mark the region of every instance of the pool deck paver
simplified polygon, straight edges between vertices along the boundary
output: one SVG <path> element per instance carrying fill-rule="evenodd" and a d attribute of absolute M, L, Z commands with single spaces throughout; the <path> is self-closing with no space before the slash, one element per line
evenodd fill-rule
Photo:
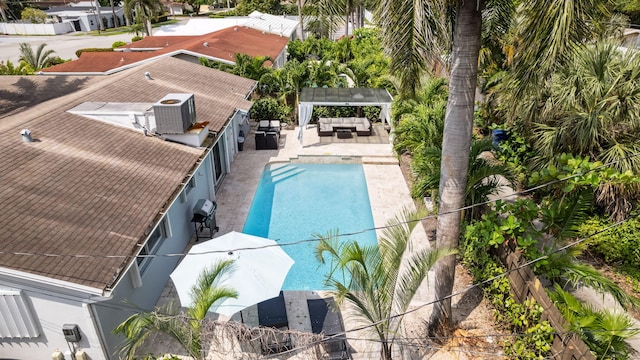
<path fill-rule="evenodd" d="M 216 196 L 217 207 L 216 220 L 220 230 L 213 237 L 233 231 L 241 232 L 248 213 L 263 170 L 268 163 L 288 161 L 302 157 L 335 156 L 344 158 L 361 156 L 363 164 L 375 227 L 380 228 L 392 218 L 398 215 L 404 207 L 414 208 L 414 203 L 388 139 L 388 134 L 378 123 L 371 138 L 359 137 L 344 139 L 318 137 L 316 129 L 311 126 L 303 132 L 303 144 L 298 141 L 297 130 L 281 129 L 280 149 L 274 150 L 255 150 L 255 143 L 253 139 L 254 125 L 244 144 L 243 151 L 238 153 Z M 309 332 L 311 328 L 306 299 L 327 296 L 323 291 L 285 291 L 285 298 L 290 329 Z M 374 334 L 365 330 L 348 334 L 349 344 L 353 349 L 352 359 L 367 359 L 378 354 L 379 348 L 375 342 L 355 339 L 375 339 Z M 430 246 L 422 224 L 417 224 L 411 239 L 414 250 Z M 414 299 L 415 306 L 432 300 L 432 280 L 423 286 Z M 242 311 L 242 320 L 245 324 L 258 326 L 257 306 L 252 306 Z M 342 312 L 346 330 L 351 330 L 362 324 L 354 320 L 349 309 L 343 306 Z M 170 279 L 158 304 L 173 300 L 177 302 L 177 295 Z M 172 352 L 157 341 L 153 347 L 155 353 Z M 240 313 L 234 315 L 231 319 L 241 321 Z M 218 314 L 212 314 L 212 318 L 216 318 Z M 205 230 L 201 237 L 207 235 Z"/>

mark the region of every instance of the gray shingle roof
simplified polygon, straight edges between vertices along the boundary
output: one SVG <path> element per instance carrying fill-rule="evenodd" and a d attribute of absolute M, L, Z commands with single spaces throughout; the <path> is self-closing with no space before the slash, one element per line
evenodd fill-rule
<path fill-rule="evenodd" d="M 220 131 L 236 108 L 248 109 L 250 104 L 244 97 L 254 88 L 255 82 L 174 58 L 165 59 L 98 80 L 91 79 L 92 85 L 73 93 L 56 98 L 0 120 L 0 230 L 0 266 L 104 290 L 109 285 L 125 261 L 121 258 L 74 258 L 45 256 L 41 254 L 132 255 L 138 250 L 137 245 L 156 220 L 166 201 L 172 197 L 205 150 L 144 136 L 138 132 L 64 112 L 85 101 L 133 102 L 155 102 L 168 93 L 185 92 L 194 93 L 199 121 L 210 120 L 212 130 Z M 21 140 L 20 130 L 29 128 L 37 142 L 26 143 Z M 26 256 L 11 254 L 16 252 L 35 253 L 39 256 Z M 145 80 L 145 71 L 150 72 L 154 80 Z M 18 95 L 22 89 L 14 85 L 13 92 Z M 11 86 L 3 85 L 3 91 L 11 91 Z M 36 84 L 42 80 L 29 77 Z"/>

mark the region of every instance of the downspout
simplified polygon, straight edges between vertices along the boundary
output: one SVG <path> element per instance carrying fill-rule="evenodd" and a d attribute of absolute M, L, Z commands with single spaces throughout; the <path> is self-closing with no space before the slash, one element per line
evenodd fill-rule
<path fill-rule="evenodd" d="M 103 353 L 104 359 L 111 359 L 110 355 L 106 351 L 106 342 L 104 333 L 102 327 L 100 326 L 101 322 L 100 323 L 99 317 L 95 308 L 93 304 L 89 304 L 85 305 L 88 306 L 91 319 L 93 326 L 97 331 L 101 349 Z"/>

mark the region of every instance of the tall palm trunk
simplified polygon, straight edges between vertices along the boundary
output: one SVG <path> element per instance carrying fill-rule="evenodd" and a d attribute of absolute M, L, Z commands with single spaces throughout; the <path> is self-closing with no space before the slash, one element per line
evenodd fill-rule
<path fill-rule="evenodd" d="M 119 20 L 117 16 L 116 15 L 114 4 L 113 0 L 109 0 L 110 2 L 111 10 L 112 8 L 113 24 L 114 28 L 120 27 L 119 26 Z"/>
<path fill-rule="evenodd" d="M 462 208 L 464 203 L 473 121 L 474 104 L 478 67 L 478 60 L 481 38 L 481 11 L 484 4 L 484 0 L 468 1 L 459 1 L 454 31 L 454 42 L 452 55 L 451 76 L 449 86 L 449 95 L 445 120 L 442 150 L 441 172 L 439 190 L 439 212 L 437 228 L 437 248 L 457 248 L 459 243 L 461 212 L 456 210 Z M 445 331 L 451 328 L 451 298 L 454 280 L 456 260 L 455 255 L 450 255 L 437 264 L 435 275 L 436 302 L 431 320 L 431 331 Z"/>
<path fill-rule="evenodd" d="M 297 0 L 298 14 L 299 22 L 300 36 L 300 40 L 304 41 L 305 40 L 304 31 L 303 19 L 302 10 L 303 6 L 302 4 L 302 0 Z"/>
<path fill-rule="evenodd" d="M 95 4 L 98 17 L 98 25 L 97 23 L 98 28 L 100 31 L 104 31 L 105 30 L 103 20 L 102 22 L 101 9 L 101 5 L 99 1 L 97 0 L 95 0 Z"/>
<path fill-rule="evenodd" d="M 345 25 L 345 32 L 344 36 L 348 37 L 349 35 L 349 29 L 350 13 L 351 9 L 350 5 L 350 1 L 349 0 L 346 2 L 346 6 Z"/>
<path fill-rule="evenodd" d="M 6 22 L 8 22 L 8 19 L 5 11 L 4 6 L 6 6 L 5 2 L 4 1 L 0 1 L 0 16 L 1 16 L 3 21 Z"/>

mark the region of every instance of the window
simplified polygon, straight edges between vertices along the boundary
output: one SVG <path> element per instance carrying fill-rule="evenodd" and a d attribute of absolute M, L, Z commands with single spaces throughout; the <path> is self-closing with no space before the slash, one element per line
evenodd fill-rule
<path fill-rule="evenodd" d="M 0 338 L 35 338 L 39 336 L 39 331 L 35 319 L 22 295 L 22 291 L 3 288 L 0 288 Z"/>
<path fill-rule="evenodd" d="M 163 219 L 150 236 L 148 240 L 141 250 L 139 255 L 152 255 L 156 253 L 158 249 L 161 242 L 161 239 L 165 237 L 165 225 L 166 221 Z M 139 269 L 141 274 L 145 274 L 144 273 L 146 269 L 153 258 L 151 257 L 138 256 L 136 260 Z"/>

